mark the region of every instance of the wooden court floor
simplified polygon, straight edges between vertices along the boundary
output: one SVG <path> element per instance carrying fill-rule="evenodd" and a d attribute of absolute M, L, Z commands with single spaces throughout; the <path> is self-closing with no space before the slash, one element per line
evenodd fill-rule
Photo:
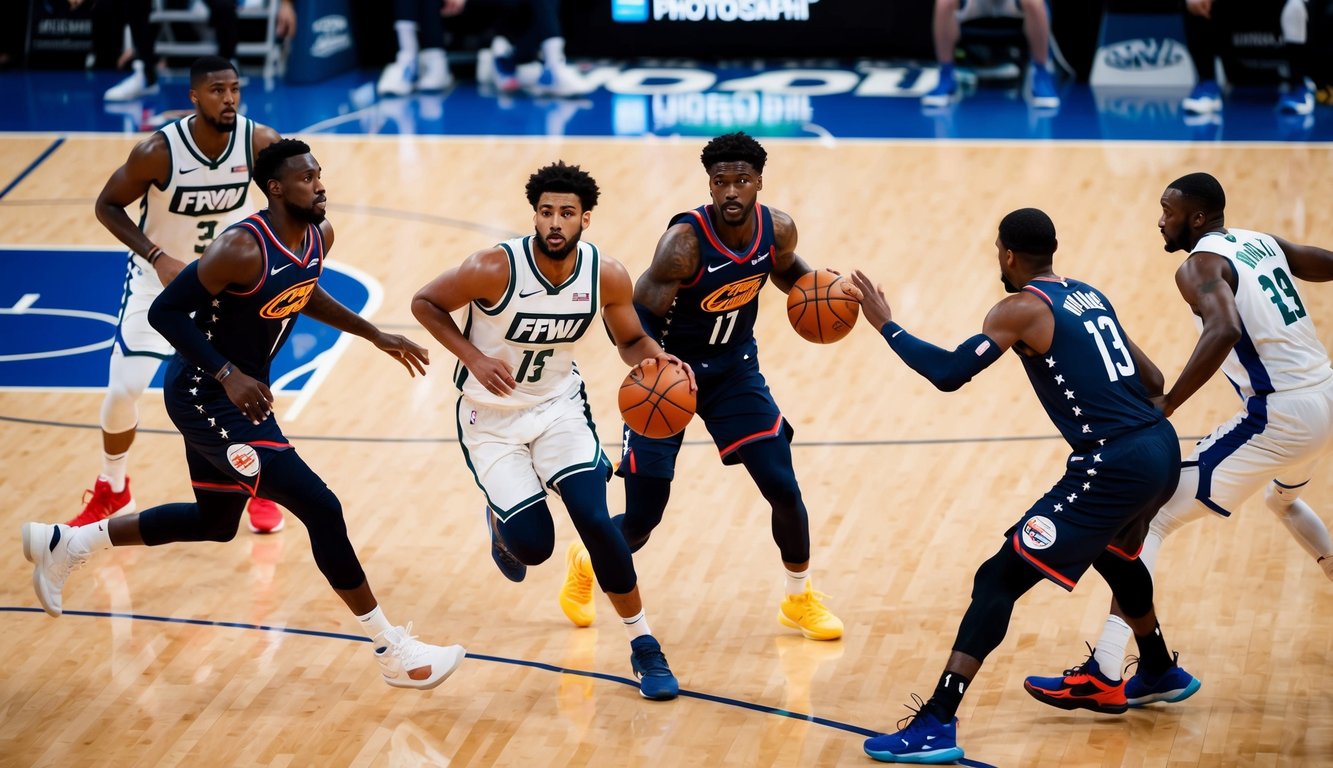
<path fill-rule="evenodd" d="M 489 559 L 480 498 L 454 439 L 449 355 L 433 343 L 431 375 L 415 380 L 366 344 L 356 342 L 285 432 L 343 500 L 353 540 L 387 613 L 431 641 L 463 643 L 473 655 L 445 685 L 428 694 L 385 687 L 352 619 L 319 576 L 299 523 L 274 536 L 103 553 L 69 579 L 61 620 L 38 611 L 17 535 L 22 521 L 69 519 L 99 469 L 98 393 L 0 390 L 0 635 L 0 766 L 91 766 L 828 766 L 865 765 L 861 731 L 894 729 L 912 693 L 929 695 L 968 600 L 972 574 L 1019 513 L 1058 476 L 1065 451 L 1013 359 L 1002 360 L 958 393 L 940 394 L 900 363 L 869 327 L 832 346 L 806 344 L 787 325 L 779 292 L 766 292 L 758 332 L 764 371 L 796 432 L 795 462 L 811 518 L 815 583 L 848 626 L 841 643 L 807 642 L 775 621 L 783 575 L 762 500 L 743 470 L 722 467 L 699 424 L 689 430 L 666 520 L 636 563 L 651 623 L 688 695 L 669 703 L 644 702 L 631 685 L 626 639 L 604 597 L 593 629 L 571 628 L 555 603 L 572 529 L 557 502 L 557 555 L 518 585 L 502 579 Z M 1333 149 L 1306 145 L 798 143 L 772 140 L 761 201 L 793 214 L 807 262 L 846 271 L 860 267 L 882 281 L 901 324 L 949 348 L 978 330 L 986 309 L 1002 296 L 992 242 L 1000 216 L 1022 205 L 1046 209 L 1060 232 L 1056 269 L 1105 289 L 1129 332 L 1174 381 L 1197 335 L 1171 278 L 1180 257 L 1164 253 L 1156 227 L 1161 189 L 1180 174 L 1207 169 L 1227 187 L 1230 224 L 1333 246 Z M 1024 675 L 1053 674 L 1082 660 L 1101 625 L 1109 592 L 1092 574 L 1071 594 L 1045 583 L 1027 595 L 959 713 L 967 758 L 994 766 L 1333 766 L 1333 689 L 1326 684 L 1333 643 L 1333 587 L 1257 499 L 1229 519 L 1203 520 L 1168 541 L 1159 564 L 1158 603 L 1168 644 L 1204 686 L 1190 701 L 1107 717 L 1047 709 L 1021 691 Z M 669 216 L 707 200 L 698 140 L 353 139 L 313 136 L 338 237 L 332 256 L 375 277 L 385 291 L 375 322 L 427 342 L 408 310 L 415 289 L 468 253 L 531 227 L 522 189 L 528 173 L 557 157 L 586 166 L 604 190 L 586 237 L 638 275 Z M 126 137 L 73 136 L 0 202 L 0 243 L 87 246 L 114 244 L 91 214 L 96 191 L 132 146 Z M 156 394 L 144 398 L 130 470 L 139 507 L 191 497 L 180 446 Z M 613 455 L 619 442 L 613 395 L 625 368 L 599 335 L 579 352 L 600 431 Z M 1237 408 L 1228 385 L 1215 380 L 1173 417 L 1181 437 L 1203 435 Z M 0 179 L 14 179 L 55 137 L 0 136 Z M 1326 344 L 1333 343 L 1333 287 L 1301 287 Z M 1325 468 L 1304 497 L 1333 520 L 1333 497 Z M 624 493 L 613 481 L 610 508 L 620 509 Z"/>

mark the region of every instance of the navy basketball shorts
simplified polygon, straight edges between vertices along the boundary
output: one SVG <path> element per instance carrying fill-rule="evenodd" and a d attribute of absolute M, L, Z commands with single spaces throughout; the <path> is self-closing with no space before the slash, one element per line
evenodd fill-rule
<path fill-rule="evenodd" d="M 756 354 L 752 350 L 724 364 L 713 361 L 702 363 L 690 362 L 698 383 L 696 415 L 705 425 L 718 449 L 723 463 L 729 465 L 741 462 L 737 450 L 748 443 L 780 436 L 790 442 L 794 431 L 782 416 L 760 371 Z M 629 474 L 673 480 L 677 455 L 683 442 L 685 431 L 668 438 L 656 439 L 645 437 L 622 426 L 622 457 L 616 472 L 622 477 Z"/>
<path fill-rule="evenodd" d="M 1175 431 L 1165 418 L 1154 425 L 1117 438 L 1093 450 L 1069 454 L 1064 475 L 1006 534 L 1018 555 L 1048 579 L 1071 591 L 1081 576 L 1102 553 L 1108 550 L 1125 559 L 1136 559 L 1153 516 L 1174 492 L 1180 474 L 1180 447 Z"/>
<path fill-rule="evenodd" d="M 193 486 L 197 489 L 254 495 L 258 489 L 263 463 L 268 452 L 286 450 L 291 448 L 273 415 L 255 426 L 230 400 L 221 386 L 207 373 L 187 363 L 178 355 L 172 358 L 165 375 L 164 400 L 169 417 L 183 436 L 187 447 L 187 461 Z"/>

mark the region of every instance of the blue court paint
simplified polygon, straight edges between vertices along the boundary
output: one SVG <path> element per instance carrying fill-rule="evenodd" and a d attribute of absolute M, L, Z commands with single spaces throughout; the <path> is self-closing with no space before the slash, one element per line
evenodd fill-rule
<path fill-rule="evenodd" d="M 124 249 L 31 248 L 0 246 L 0 269 L 12 277 L 0 287 L 0 388 L 97 389 L 107 385 L 107 368 L 125 274 L 127 253 Z M 314 320 L 300 316 L 287 342 L 272 363 L 272 378 L 277 393 L 301 393 L 322 366 L 332 365 L 337 355 L 328 354 L 341 337 L 338 331 Z M 372 279 L 330 261 L 321 276 L 320 285 L 352 311 L 361 313 L 378 300 L 379 289 Z M 164 365 L 156 375 L 151 387 L 160 388 Z"/>
<path fill-rule="evenodd" d="M 56 139 L 45 151 L 44 151 L 26 168 L 2 190 L 0 190 L 0 201 L 30 174 L 63 144 L 64 138 Z"/>

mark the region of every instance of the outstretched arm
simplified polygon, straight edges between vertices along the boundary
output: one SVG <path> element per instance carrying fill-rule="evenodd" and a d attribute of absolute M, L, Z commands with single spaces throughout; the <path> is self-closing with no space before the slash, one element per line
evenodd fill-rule
<path fill-rule="evenodd" d="M 159 132 L 141 141 L 131 152 L 125 163 L 113 173 L 104 186 L 95 203 L 95 214 L 100 223 L 128 248 L 143 257 L 154 268 L 161 283 L 166 286 L 186 264 L 175 255 L 166 253 L 159 245 L 150 240 L 126 212 L 126 208 L 143 198 L 152 186 L 166 184 L 173 170 L 170 164 L 170 153 L 165 137 Z"/>
<path fill-rule="evenodd" d="M 971 337 L 950 352 L 913 336 L 892 319 L 892 313 L 881 288 L 873 283 L 862 271 L 856 269 L 852 276 L 853 283 L 862 293 L 862 310 L 870 322 L 906 364 L 942 391 L 955 391 L 989 365 L 1020 340 L 1037 350 L 1049 348 L 1053 325 L 1050 314 L 1035 296 L 1023 293 L 1008 297 L 991 309 L 984 322 L 982 332 Z"/>
<path fill-rule="evenodd" d="M 396 360 L 414 377 L 419 373 L 424 376 L 426 372 L 425 366 L 429 365 L 429 351 L 402 335 L 385 333 L 376 326 L 337 301 L 320 286 L 316 286 L 311 298 L 302 310 L 303 314 L 340 331 L 358 336 L 367 340 Z"/>
<path fill-rule="evenodd" d="M 510 282 L 508 258 L 503 249 L 497 247 L 473 253 L 459 266 L 446 271 L 418 291 L 412 301 L 412 312 L 419 322 L 468 369 L 472 376 L 495 395 L 508 396 L 517 384 L 507 363 L 485 355 L 472 344 L 449 313 L 475 301 L 487 306 L 495 306 L 504 298 Z"/>
<path fill-rule="evenodd" d="M 1202 319 L 1203 327 L 1198 341 L 1176 382 L 1166 394 L 1162 404 L 1163 413 L 1169 416 L 1215 374 L 1241 336 L 1241 321 L 1235 302 L 1231 263 L 1219 254 L 1201 251 L 1193 254 L 1179 267 L 1175 276 L 1178 289 L 1195 314 Z"/>

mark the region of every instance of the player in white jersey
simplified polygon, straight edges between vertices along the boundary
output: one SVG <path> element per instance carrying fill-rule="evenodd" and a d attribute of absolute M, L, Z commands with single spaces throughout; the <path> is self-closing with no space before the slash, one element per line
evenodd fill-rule
<path fill-rule="evenodd" d="M 1213 512 L 1226 517 L 1265 485 L 1265 504 L 1333 580 L 1333 546 L 1327 526 L 1299 496 L 1333 443 L 1333 369 L 1293 278 L 1321 282 L 1333 280 L 1333 252 L 1315 246 L 1294 244 L 1275 236 L 1224 226 L 1225 194 L 1218 180 L 1206 173 L 1191 173 L 1169 184 L 1162 196 L 1159 224 L 1168 252 L 1189 251 L 1175 276 L 1178 289 L 1199 321 L 1201 336 L 1174 386 L 1167 391 L 1159 407 L 1169 416 L 1221 368 L 1242 399 L 1241 411 L 1198 443 L 1183 465 L 1177 490 L 1152 521 L 1140 558 L 1152 569 L 1164 538 L 1187 523 Z M 1129 632 L 1115 604 L 1092 655 L 1102 674 L 1118 681 Z M 1129 706 L 1179 701 L 1194 693 L 1170 680 L 1147 680 L 1139 673 L 1122 685 Z M 1076 708 L 1077 689 L 1089 682 L 1078 666 L 1066 674 L 1065 708 Z"/>
<path fill-rule="evenodd" d="M 548 488 L 559 494 L 592 560 L 584 570 L 590 591 L 593 573 L 624 622 L 631 641 L 631 662 L 645 698 L 664 700 L 678 695 L 678 684 L 644 616 L 630 549 L 608 512 L 605 490 L 611 471 L 593 423 L 582 380 L 573 359 L 571 346 L 595 326 L 598 310 L 623 360 L 630 365 L 684 365 L 644 332 L 633 306 L 631 281 L 625 268 L 580 239 L 599 196 L 595 180 L 579 167 L 557 162 L 532 173 L 525 190 L 534 212 L 535 234 L 478 251 L 422 288 L 413 299 L 412 312 L 427 330 L 459 359 L 455 380 L 462 393 L 456 405 L 460 442 L 466 461 L 485 496 L 493 560 L 508 579 L 522 582 L 528 566 L 546 561 L 554 551 L 554 523 L 545 499 Z M 449 313 L 466 307 L 466 319 L 461 329 Z"/>
<path fill-rule="evenodd" d="M 198 59 L 191 67 L 190 96 L 195 112 L 167 125 L 137 144 L 124 164 L 110 176 L 96 202 L 96 218 L 130 250 L 109 370 L 109 382 L 101 410 L 103 468 L 92 489 L 85 493 L 85 509 L 67 524 L 80 526 L 135 509 L 127 475 L 128 453 L 134 440 L 138 421 L 137 401 L 151 381 L 161 362 L 170 358 L 174 349 L 147 322 L 148 307 L 187 262 L 199 256 L 219 233 L 260 208 L 249 192 L 253 157 L 280 138 L 276 131 L 239 115 L 240 87 L 236 67 L 226 59 L 211 56 Z M 267 533 L 282 529 L 282 512 L 273 502 L 255 497 L 249 505 L 251 531 Z M 138 201 L 139 221 L 133 221 L 124 208 Z"/>

